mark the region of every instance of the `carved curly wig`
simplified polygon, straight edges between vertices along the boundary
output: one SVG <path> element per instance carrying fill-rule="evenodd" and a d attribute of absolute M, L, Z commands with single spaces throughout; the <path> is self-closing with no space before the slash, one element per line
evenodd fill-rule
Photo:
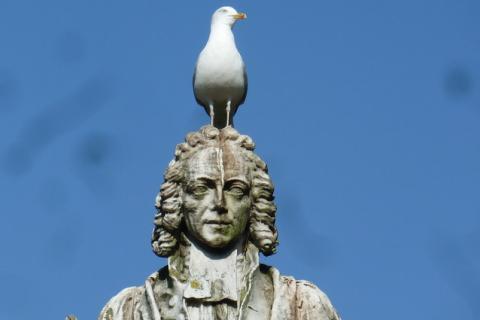
<path fill-rule="evenodd" d="M 239 147 L 244 158 L 250 165 L 252 184 L 250 191 L 252 202 L 248 228 L 250 241 L 266 256 L 275 253 L 278 242 L 278 236 L 275 224 L 276 207 L 273 201 L 274 188 L 268 173 L 267 165 L 253 152 L 255 145 L 251 138 L 245 135 L 240 135 L 235 129 L 228 127 L 220 130 L 212 126 L 204 126 L 197 132 L 189 133 L 184 142 L 176 146 L 175 157 L 170 163 L 164 175 L 164 181 L 156 198 L 155 206 L 157 210 L 154 221 L 154 228 L 151 242 L 153 250 L 158 256 L 167 257 L 174 253 L 179 243 L 183 224 L 182 201 L 181 194 L 184 181 L 184 166 L 186 162 L 194 153 L 207 147 L 218 147 L 221 142 L 228 141 Z"/>

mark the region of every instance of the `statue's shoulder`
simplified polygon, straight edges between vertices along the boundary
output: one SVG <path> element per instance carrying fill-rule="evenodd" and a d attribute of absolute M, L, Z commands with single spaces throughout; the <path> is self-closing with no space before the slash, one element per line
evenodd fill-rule
<path fill-rule="evenodd" d="M 133 316 L 135 307 L 144 295 L 145 289 L 142 285 L 141 287 L 132 287 L 126 288 L 122 290 L 108 301 L 106 305 L 103 308 L 97 320 L 131 320 L 135 319 Z"/>
<path fill-rule="evenodd" d="M 273 313 L 275 309 L 278 314 L 288 314 L 290 319 L 303 319 L 334 320 L 341 320 L 326 294 L 311 282 L 303 280 L 297 280 L 290 276 L 281 275 L 277 269 L 271 266 L 267 269 L 263 267 L 269 273 L 272 278 L 274 286 L 274 294 Z"/>
<path fill-rule="evenodd" d="M 146 320 L 153 320 L 155 311 L 152 311 L 151 301 L 152 291 L 152 286 L 156 282 L 161 279 L 165 272 L 165 268 L 150 275 L 143 286 L 125 288 L 109 300 L 102 310 L 97 320 L 135 320 L 139 319 Z"/>
<path fill-rule="evenodd" d="M 296 294 L 297 298 L 297 304 L 299 308 L 300 313 L 304 314 L 313 315 L 322 315 L 324 318 L 319 318 L 313 317 L 317 319 L 340 320 L 340 316 L 338 315 L 331 302 L 327 295 L 311 282 L 303 280 L 296 280 L 297 290 Z"/>

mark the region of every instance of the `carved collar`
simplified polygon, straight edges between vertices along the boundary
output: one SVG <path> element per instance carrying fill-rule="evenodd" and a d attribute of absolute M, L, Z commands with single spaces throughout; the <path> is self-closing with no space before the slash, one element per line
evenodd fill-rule
<path fill-rule="evenodd" d="M 183 235 L 179 248 L 175 254 L 169 257 L 168 262 L 169 275 L 178 282 L 178 285 L 184 288 L 183 293 L 183 297 L 189 299 L 193 299 L 205 302 L 216 302 L 227 299 L 237 303 L 237 307 L 241 314 L 242 307 L 249 294 L 251 286 L 253 272 L 258 268 L 259 264 L 258 249 L 251 243 L 247 241 L 227 255 L 223 257 L 218 257 L 206 254 L 192 243 Z"/>

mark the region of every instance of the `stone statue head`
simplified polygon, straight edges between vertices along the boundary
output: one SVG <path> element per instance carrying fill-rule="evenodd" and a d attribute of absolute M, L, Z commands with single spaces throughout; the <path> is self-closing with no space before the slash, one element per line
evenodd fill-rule
<path fill-rule="evenodd" d="M 177 250 L 182 233 L 205 247 L 220 250 L 229 246 L 243 239 L 249 239 L 265 256 L 275 253 L 278 244 L 275 223 L 276 210 L 273 193 L 274 189 L 266 165 L 254 152 L 254 143 L 250 137 L 240 134 L 230 126 L 220 130 L 212 126 L 205 126 L 198 131 L 187 135 L 185 143 L 178 144 L 175 153 L 175 159 L 171 161 L 164 175 L 164 182 L 156 199 L 157 214 L 155 216 L 152 243 L 153 250 L 158 256 L 167 257 L 171 255 Z"/>

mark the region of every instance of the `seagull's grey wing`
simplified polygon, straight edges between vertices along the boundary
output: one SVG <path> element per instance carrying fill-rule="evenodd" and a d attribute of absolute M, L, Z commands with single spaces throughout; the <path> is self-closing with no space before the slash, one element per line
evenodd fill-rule
<path fill-rule="evenodd" d="M 245 64 L 243 64 L 243 69 L 244 87 L 244 92 L 239 104 L 239 105 L 243 104 L 246 98 L 248 90 L 248 78 L 246 70 Z"/>
<path fill-rule="evenodd" d="M 205 108 L 207 107 L 203 105 L 199 99 L 199 98 L 195 89 L 195 85 L 196 77 L 197 66 L 198 62 L 197 63 L 195 66 L 193 75 L 192 80 L 192 86 L 194 94 L 195 99 L 197 103 Z"/>

